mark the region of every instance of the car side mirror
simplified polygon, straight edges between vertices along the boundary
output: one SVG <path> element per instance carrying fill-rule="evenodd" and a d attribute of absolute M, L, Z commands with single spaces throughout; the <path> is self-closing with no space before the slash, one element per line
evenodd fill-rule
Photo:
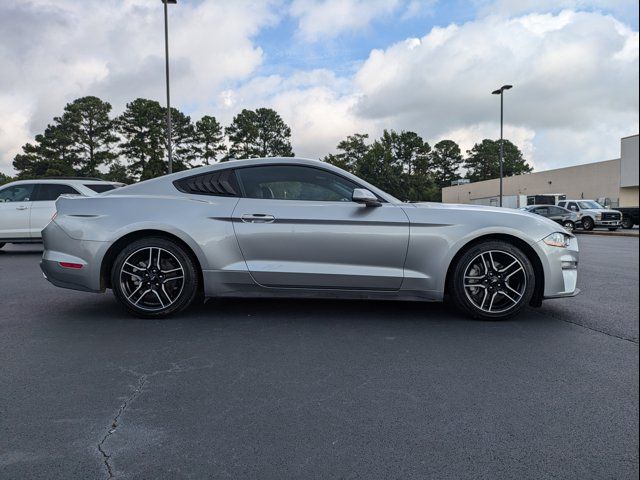
<path fill-rule="evenodd" d="M 370 191 L 366 189 L 361 188 L 357 188 L 353 190 L 352 197 L 352 201 L 357 203 L 361 203 L 369 207 L 378 207 L 382 205 L 376 196 Z"/>

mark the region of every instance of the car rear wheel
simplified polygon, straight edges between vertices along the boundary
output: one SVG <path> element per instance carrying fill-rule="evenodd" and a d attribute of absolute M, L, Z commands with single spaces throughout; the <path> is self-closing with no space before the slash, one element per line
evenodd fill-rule
<path fill-rule="evenodd" d="M 568 220 L 563 222 L 563 226 L 567 231 L 571 232 L 575 229 L 575 225 L 573 221 Z"/>
<path fill-rule="evenodd" d="M 475 245 L 463 254 L 456 264 L 453 273 L 450 288 L 454 302 L 461 310 L 475 318 L 494 320 L 506 319 L 521 311 L 531 300 L 535 286 L 535 274 L 531 262 L 521 250 L 508 242 L 498 241 L 489 241 Z"/>
<path fill-rule="evenodd" d="M 622 220 L 622 227 L 625 229 L 632 229 L 634 225 L 634 224 L 631 218 L 627 216 L 624 216 Z"/>
<path fill-rule="evenodd" d="M 589 231 L 593 230 L 594 226 L 594 222 L 592 218 L 590 217 L 584 217 L 582 221 L 583 226 L 584 230 Z"/>
<path fill-rule="evenodd" d="M 134 241 L 122 250 L 115 260 L 111 272 L 111 283 L 115 296 L 129 311 L 138 316 L 146 318 L 156 318 L 165 317 L 178 312 L 191 304 L 199 290 L 199 278 L 195 261 L 182 245 L 169 239 L 158 237 L 150 237 Z"/>

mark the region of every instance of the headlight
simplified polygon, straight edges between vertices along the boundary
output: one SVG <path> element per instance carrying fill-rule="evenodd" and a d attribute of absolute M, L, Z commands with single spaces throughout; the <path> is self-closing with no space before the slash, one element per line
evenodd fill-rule
<path fill-rule="evenodd" d="M 562 247 L 564 248 L 568 247 L 571 238 L 569 235 L 559 232 L 555 232 L 548 236 L 543 239 L 544 243 L 550 246 L 558 247 Z"/>
<path fill-rule="evenodd" d="M 596 217 L 595 215 L 596 220 L 601 220 L 602 218 L 602 213 L 596 213 Z"/>

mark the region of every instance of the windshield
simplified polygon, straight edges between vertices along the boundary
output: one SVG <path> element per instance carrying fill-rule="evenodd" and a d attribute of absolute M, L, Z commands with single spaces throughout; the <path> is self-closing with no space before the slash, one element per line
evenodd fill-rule
<path fill-rule="evenodd" d="M 578 203 L 581 209 L 604 209 L 605 207 L 594 201 L 580 201 Z"/>

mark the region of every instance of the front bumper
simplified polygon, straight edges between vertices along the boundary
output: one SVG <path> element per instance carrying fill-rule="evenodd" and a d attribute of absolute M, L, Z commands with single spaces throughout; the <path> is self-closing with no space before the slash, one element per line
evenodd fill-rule
<path fill-rule="evenodd" d="M 571 297 L 578 295 L 580 291 L 577 287 L 577 280 L 579 257 L 578 240 L 574 237 L 572 237 L 567 248 L 563 248 L 550 246 L 541 241 L 537 245 L 542 250 L 543 254 L 541 258 L 545 275 L 544 299 Z"/>
<path fill-rule="evenodd" d="M 595 221 L 594 223 L 596 227 L 619 227 L 623 226 L 621 220 L 609 220 L 605 221 Z"/>
<path fill-rule="evenodd" d="M 100 280 L 100 269 L 101 263 L 98 259 L 102 258 L 101 253 L 104 248 L 104 242 L 76 240 L 67 235 L 53 220 L 42 232 L 44 251 L 40 266 L 45 278 L 51 283 L 59 287 L 89 292 L 99 292 L 103 291 Z M 69 268 L 62 265 L 71 264 L 81 265 L 81 268 Z"/>

